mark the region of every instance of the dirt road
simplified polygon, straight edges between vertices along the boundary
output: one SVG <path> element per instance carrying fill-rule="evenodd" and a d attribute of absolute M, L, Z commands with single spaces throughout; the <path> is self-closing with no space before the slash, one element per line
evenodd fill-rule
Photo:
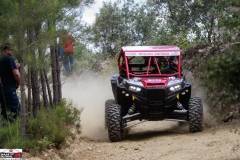
<path fill-rule="evenodd" d="M 116 143 L 112 143 L 105 141 L 92 141 L 88 139 L 78 137 L 75 139 L 68 142 L 69 146 L 61 150 L 54 154 L 50 152 L 45 154 L 41 159 L 49 159 L 80 160 L 240 160 L 240 134 L 234 132 L 237 126 L 229 125 L 207 128 L 202 133 L 189 134 L 186 127 L 180 127 L 174 122 L 147 122 L 135 127 L 133 127 L 124 141 Z"/>
<path fill-rule="evenodd" d="M 148 122 L 132 129 L 124 142 L 116 143 L 100 142 L 82 141 L 81 145 L 83 148 L 79 147 L 79 149 L 75 148 L 77 153 L 82 159 L 89 160 L 97 159 L 98 160 L 169 160 L 182 160 L 180 159 L 189 160 L 236 160 L 240 159 L 240 134 L 233 133 L 233 131 L 231 131 L 231 127 L 223 127 L 208 129 L 201 133 L 192 134 L 188 134 L 186 127 L 183 128 L 177 127 L 176 123 L 171 122 Z M 89 146 L 87 147 L 84 149 L 84 146 Z"/>

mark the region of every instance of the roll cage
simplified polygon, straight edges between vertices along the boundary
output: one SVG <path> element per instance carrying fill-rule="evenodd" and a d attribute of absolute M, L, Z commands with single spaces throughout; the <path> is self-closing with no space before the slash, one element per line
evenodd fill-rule
<path fill-rule="evenodd" d="M 128 47 L 123 47 L 120 52 L 118 59 L 118 63 L 119 71 L 120 75 L 129 79 L 129 78 L 138 77 L 168 77 L 175 76 L 179 78 L 181 78 L 181 50 L 176 46 L 126 46 Z M 168 67 L 168 72 L 167 70 Z"/>

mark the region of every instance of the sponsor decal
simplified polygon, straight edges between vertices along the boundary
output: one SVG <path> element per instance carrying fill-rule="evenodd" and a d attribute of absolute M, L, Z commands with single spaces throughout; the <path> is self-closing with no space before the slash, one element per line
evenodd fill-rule
<path fill-rule="evenodd" d="M 125 53 L 127 57 L 128 56 L 178 56 L 180 55 L 180 51 L 163 51 L 159 52 L 127 52 Z"/>
<path fill-rule="evenodd" d="M 22 149 L 0 149 L 0 160 L 23 160 L 22 157 Z"/>

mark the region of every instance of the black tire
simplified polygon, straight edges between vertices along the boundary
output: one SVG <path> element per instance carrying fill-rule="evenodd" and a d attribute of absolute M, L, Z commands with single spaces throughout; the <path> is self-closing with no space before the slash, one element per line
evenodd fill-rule
<path fill-rule="evenodd" d="M 112 104 L 116 104 L 115 100 L 113 99 L 109 99 L 105 101 L 105 128 L 108 129 L 108 118 L 109 120 L 107 110 L 109 109 L 106 109 L 112 105 Z"/>
<path fill-rule="evenodd" d="M 203 107 L 201 99 L 198 97 L 192 97 L 194 98 L 190 98 L 188 106 L 189 108 L 188 112 L 189 126 L 189 131 L 192 132 L 199 132 L 203 130 Z"/>
<path fill-rule="evenodd" d="M 105 103 L 105 117 L 106 127 L 108 130 L 108 134 L 110 141 L 114 142 L 121 141 L 123 138 L 123 124 L 121 114 L 121 106 L 117 104 L 116 103 L 114 100 L 107 100 Z"/>

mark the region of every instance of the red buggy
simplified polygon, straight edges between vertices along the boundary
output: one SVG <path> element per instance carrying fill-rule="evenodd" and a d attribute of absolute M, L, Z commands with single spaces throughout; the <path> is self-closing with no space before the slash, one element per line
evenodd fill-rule
<path fill-rule="evenodd" d="M 118 59 L 119 74 L 113 75 L 111 79 L 112 90 L 114 96 L 114 100 L 107 100 L 105 104 L 105 118 L 110 140 L 114 142 L 122 140 L 124 137 L 124 130 L 127 126 L 128 122 L 136 120 L 148 120 L 152 121 L 169 119 L 185 121 L 189 122 L 189 128 L 190 132 L 197 132 L 202 130 L 203 110 L 201 99 L 197 97 L 191 97 L 191 84 L 187 82 L 182 74 L 181 57 L 181 50 L 176 46 L 128 46 L 121 49 Z"/>

